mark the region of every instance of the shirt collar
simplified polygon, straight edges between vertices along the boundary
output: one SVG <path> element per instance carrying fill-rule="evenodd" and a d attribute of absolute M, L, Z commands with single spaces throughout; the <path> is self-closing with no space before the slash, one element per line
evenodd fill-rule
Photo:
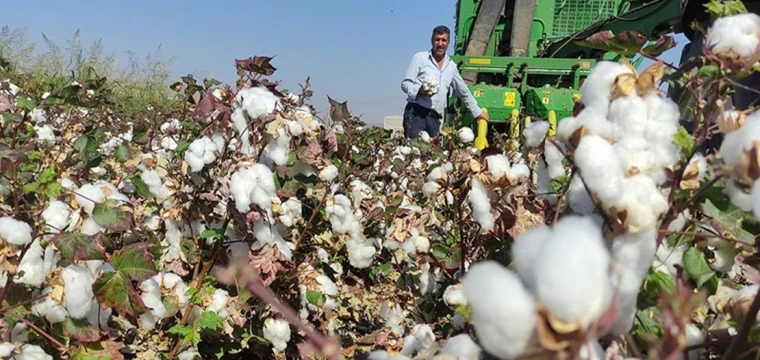
<path fill-rule="evenodd" d="M 444 61 L 443 65 L 445 69 L 445 67 L 451 59 L 450 59 L 449 55 L 445 53 L 444 56 Z M 432 54 L 432 50 L 428 50 L 428 56 L 431 61 L 433 61 L 434 64 L 436 64 L 435 59 Z"/>

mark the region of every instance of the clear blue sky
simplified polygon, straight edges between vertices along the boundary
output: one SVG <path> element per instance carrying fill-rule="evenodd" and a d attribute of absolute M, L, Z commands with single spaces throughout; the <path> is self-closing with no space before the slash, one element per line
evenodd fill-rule
<path fill-rule="evenodd" d="M 212 76 L 227 83 L 233 83 L 235 79 L 234 59 L 258 55 L 277 55 L 273 63 L 279 69 L 272 79 L 281 80 L 284 87 L 293 88 L 310 75 L 315 105 L 322 112 L 327 110 L 326 94 L 340 101 L 348 100 L 349 109 L 370 124 L 381 124 L 385 115 L 401 115 L 406 100 L 399 87 L 412 53 L 428 49 L 431 29 L 439 23 L 454 28 L 455 0 L 267 0 L 230 1 L 164 0 L 101 1 L 5 0 L 3 4 L 3 25 L 26 29 L 30 41 L 42 43 L 42 32 L 62 48 L 79 28 L 83 46 L 101 38 L 107 54 L 114 53 L 121 58 L 126 58 L 125 51 L 133 51 L 140 57 L 161 47 L 163 56 L 171 60 L 171 70 L 178 77 L 191 72 L 201 76 Z M 671 51 L 669 55 L 678 53 L 685 40 L 678 37 L 679 48 Z M 676 61 L 677 57 L 667 56 L 668 61 Z"/>

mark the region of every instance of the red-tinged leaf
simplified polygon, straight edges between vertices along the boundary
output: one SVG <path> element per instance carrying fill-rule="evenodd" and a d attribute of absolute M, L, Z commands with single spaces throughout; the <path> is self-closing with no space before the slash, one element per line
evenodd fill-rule
<path fill-rule="evenodd" d="M 252 85 L 252 86 L 257 87 L 255 86 L 264 87 L 268 89 L 268 90 L 277 96 L 281 98 L 285 97 L 284 96 L 281 92 L 277 90 L 278 82 L 272 82 L 266 79 L 257 79 L 251 81 Z"/>
<path fill-rule="evenodd" d="M 68 318 L 63 322 L 56 325 L 64 334 L 70 338 L 83 342 L 93 342 L 98 340 L 101 338 L 101 334 L 100 330 L 89 323 L 87 319 L 74 319 Z"/>
<path fill-rule="evenodd" d="M 642 34 L 632 31 L 624 31 L 616 35 L 611 30 L 606 30 L 594 34 L 583 40 L 578 41 L 579 45 L 595 49 L 619 53 L 626 56 L 630 56 L 638 53 L 647 40 Z"/>
<path fill-rule="evenodd" d="M 676 42 L 672 37 L 665 35 L 660 35 L 657 41 L 645 46 L 641 52 L 652 57 L 657 57 L 676 46 Z"/>
<path fill-rule="evenodd" d="M 115 253 L 110 262 L 115 269 L 127 275 L 131 280 L 140 281 L 144 280 L 156 274 L 156 270 L 153 256 L 149 250 L 149 244 L 144 242 L 128 245 Z"/>
<path fill-rule="evenodd" d="M 238 69 L 245 70 L 266 76 L 271 76 L 277 69 L 270 63 L 273 57 L 259 56 L 255 56 L 250 58 L 241 60 L 236 59 L 235 64 Z"/>
<path fill-rule="evenodd" d="M 325 135 L 324 139 L 323 139 L 321 144 L 324 151 L 328 153 L 333 153 L 337 151 L 338 150 L 337 135 L 331 130 L 329 130 Z"/>
<path fill-rule="evenodd" d="M 53 242 L 62 255 L 69 263 L 73 263 L 78 260 L 105 260 L 105 247 L 102 239 L 101 234 L 89 235 L 85 235 L 79 232 L 71 232 L 69 233 L 60 234 L 53 239 Z"/>
<path fill-rule="evenodd" d="M 133 316 L 138 316 L 148 310 L 145 306 L 139 294 L 134 288 L 126 275 L 120 271 L 104 273 L 93 285 L 93 290 L 96 297 L 101 303 L 101 306 L 107 306 L 111 307 L 120 314 L 127 314 Z"/>
<path fill-rule="evenodd" d="M 109 340 L 96 343 L 93 342 L 85 344 L 80 344 L 78 348 L 71 350 L 70 355 L 70 360 L 124 360 L 124 356 L 120 351 L 124 346 L 124 344 L 120 342 L 116 342 Z"/>
<path fill-rule="evenodd" d="M 12 109 L 13 109 L 13 104 L 10 99 L 10 95 L 0 95 L 0 112 L 6 112 Z"/>
<path fill-rule="evenodd" d="M 108 230 L 118 232 L 123 232 L 132 228 L 132 214 L 117 207 L 114 201 L 109 200 L 103 203 L 99 203 L 95 204 L 92 215 L 95 222 L 102 227 Z"/>
<path fill-rule="evenodd" d="M 198 104 L 194 110 L 194 115 L 197 120 L 205 117 L 209 114 L 212 113 L 216 106 L 220 101 L 213 94 L 213 90 L 206 90 L 201 94 L 201 98 Z"/>
<path fill-rule="evenodd" d="M 315 165 L 318 161 L 322 152 L 322 148 L 317 142 L 312 142 L 307 146 L 299 150 L 298 155 L 298 159 L 306 163 L 311 165 Z"/>

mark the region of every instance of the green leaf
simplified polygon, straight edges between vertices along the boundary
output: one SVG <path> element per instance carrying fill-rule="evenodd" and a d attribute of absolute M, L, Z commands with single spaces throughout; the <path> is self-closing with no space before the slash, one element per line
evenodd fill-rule
<path fill-rule="evenodd" d="M 41 171 L 38 177 L 38 181 L 42 184 L 44 184 L 53 181 L 57 178 L 58 175 L 54 167 L 47 167 Z"/>
<path fill-rule="evenodd" d="M 471 308 L 467 305 L 459 305 L 455 310 L 455 314 L 459 314 L 460 315 L 466 320 L 470 319 L 471 313 Z"/>
<path fill-rule="evenodd" d="M 139 294 L 133 287 L 127 276 L 120 270 L 115 272 L 105 272 L 93 285 L 93 291 L 96 297 L 103 305 L 112 307 L 116 311 L 121 314 L 127 314 L 133 316 L 138 316 L 148 310 L 142 300 Z"/>
<path fill-rule="evenodd" d="M 17 106 L 27 111 L 33 111 L 36 106 L 35 102 L 32 100 L 28 98 L 24 97 L 21 97 L 17 98 Z"/>
<path fill-rule="evenodd" d="M 198 319 L 194 322 L 199 326 L 201 330 L 206 330 L 215 331 L 223 327 L 224 319 L 214 312 L 212 311 L 204 311 Z"/>
<path fill-rule="evenodd" d="M 137 281 L 141 281 L 153 276 L 156 272 L 153 256 L 149 251 L 149 243 L 141 242 L 129 245 L 116 252 L 111 259 L 111 265 L 117 270 L 124 273 L 131 279 Z"/>
<path fill-rule="evenodd" d="M 186 140 L 180 140 L 177 145 L 176 150 L 175 148 L 175 153 L 179 155 L 183 155 L 181 154 L 188 149 L 190 145 L 190 142 Z"/>
<path fill-rule="evenodd" d="M 52 182 L 48 184 L 47 184 L 44 192 L 47 197 L 52 198 L 56 198 L 63 194 L 64 192 L 63 188 L 61 184 L 56 182 Z"/>
<path fill-rule="evenodd" d="M 174 335 L 182 337 L 182 342 L 192 344 L 193 346 L 197 346 L 201 339 L 200 337 L 200 333 L 195 331 L 191 326 L 187 325 L 175 325 L 166 332 L 169 334 Z"/>
<path fill-rule="evenodd" d="M 80 260 L 106 260 L 105 255 L 106 249 L 104 245 L 100 234 L 92 235 L 85 235 L 79 232 L 69 232 L 54 237 L 53 242 L 65 260 L 71 263 Z"/>
<path fill-rule="evenodd" d="M 694 247 L 691 247 L 685 251 L 683 257 L 684 268 L 689 276 L 696 284 L 700 288 L 712 279 L 715 279 L 715 272 L 710 267 L 703 253 L 698 249 Z"/>
<path fill-rule="evenodd" d="M 716 78 L 719 73 L 719 68 L 715 65 L 707 65 L 700 67 L 698 70 L 697 77 L 700 78 L 707 78 L 711 79 Z"/>
<path fill-rule="evenodd" d="M 560 176 L 562 177 L 555 178 L 550 180 L 550 185 L 554 193 L 556 193 L 561 194 L 563 190 L 569 181 L 569 176 Z"/>
<path fill-rule="evenodd" d="M 131 159 L 132 156 L 131 151 L 128 146 L 122 143 L 117 148 L 114 153 L 115 158 L 118 162 L 123 163 Z"/>
<path fill-rule="evenodd" d="M 440 244 L 434 244 L 431 249 L 432 253 L 436 258 L 440 259 L 444 259 L 448 257 L 449 255 L 449 249 L 446 247 Z"/>
<path fill-rule="evenodd" d="M 737 0 L 711 0 L 710 2 L 704 5 L 708 12 L 714 17 L 726 17 L 743 13 L 747 13 L 747 9 L 743 3 L 743 1 Z"/>
<path fill-rule="evenodd" d="M 681 147 L 682 153 L 684 156 L 688 156 L 695 150 L 696 146 L 696 140 L 684 127 L 679 125 L 677 133 L 674 135 L 673 142 Z"/>
<path fill-rule="evenodd" d="M 108 230 L 118 232 L 123 232 L 129 230 L 132 225 L 132 216 L 130 213 L 116 207 L 116 202 L 112 200 L 108 200 L 105 202 L 95 204 L 92 215 L 95 222 L 102 227 Z"/>
<path fill-rule="evenodd" d="M 152 198 L 152 194 L 149 189 L 149 187 L 145 183 L 140 176 L 136 175 L 134 175 L 131 180 L 132 180 L 133 185 L 135 186 L 137 195 L 141 197 L 141 198 L 148 199 Z"/>
<path fill-rule="evenodd" d="M 712 219 L 712 224 L 715 230 L 738 240 L 742 243 L 750 246 L 754 246 L 756 235 L 751 233 L 744 228 L 745 223 L 754 222 L 756 221 L 751 213 L 746 212 L 735 206 L 729 201 L 719 201 L 714 203 L 712 199 L 714 198 L 721 199 L 713 194 L 713 198 L 706 198 L 702 206 L 703 213 Z"/>
<path fill-rule="evenodd" d="M 319 291 L 309 290 L 308 290 L 306 294 L 307 301 L 313 305 L 318 306 L 322 306 L 326 301 L 326 295 Z"/>

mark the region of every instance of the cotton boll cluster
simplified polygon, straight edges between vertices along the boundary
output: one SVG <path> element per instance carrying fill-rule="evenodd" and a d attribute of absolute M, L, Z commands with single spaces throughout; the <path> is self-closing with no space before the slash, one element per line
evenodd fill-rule
<path fill-rule="evenodd" d="M 254 164 L 252 165 L 244 165 L 234 172 L 230 178 L 230 194 L 235 203 L 237 211 L 244 213 L 249 212 L 251 203 L 264 210 L 268 210 L 272 208 L 272 199 L 275 195 L 275 185 L 272 171 L 266 166 L 262 164 Z"/>
<path fill-rule="evenodd" d="M 376 252 L 374 245 L 374 241 L 365 239 L 362 226 L 356 216 L 352 207 L 352 203 L 350 199 L 344 195 L 338 194 L 327 199 L 325 210 L 331 225 L 332 231 L 338 234 L 348 234 L 348 239 L 346 245 L 351 266 L 358 268 L 364 268 L 369 267 Z"/>
<path fill-rule="evenodd" d="M 92 274 L 88 268 L 76 265 L 70 265 L 63 269 L 61 276 L 64 283 L 64 305 L 72 319 L 82 319 L 86 317 L 90 311 L 94 300 L 94 295 L 92 290 L 92 286 L 94 281 Z"/>
<path fill-rule="evenodd" d="M 711 53 L 717 57 L 729 67 L 735 70 L 751 68 L 760 58 L 760 16 L 754 13 L 750 12 L 725 17 L 721 17 L 715 20 L 707 35 L 705 46 Z"/>
<path fill-rule="evenodd" d="M 495 222 L 495 218 L 491 211 L 490 197 L 489 196 L 486 188 L 479 179 L 472 179 L 470 192 L 468 196 L 472 209 L 472 215 L 475 220 L 480 226 L 482 232 L 487 232 L 493 229 Z"/>
<path fill-rule="evenodd" d="M 104 136 L 109 140 L 102 144 L 101 144 L 98 150 L 99 153 L 106 156 L 111 156 L 117 148 L 125 142 L 130 142 L 133 137 L 133 125 L 130 121 L 127 125 L 128 125 L 128 130 L 115 136 L 110 132 L 105 132 Z M 50 128 L 51 132 L 52 135 L 52 128 Z"/>
<path fill-rule="evenodd" d="M 202 138 L 194 140 L 189 146 L 185 154 L 185 161 L 193 172 L 200 172 L 205 166 L 215 162 L 218 151 L 217 145 L 207 136 L 202 137 Z"/>
<path fill-rule="evenodd" d="M 25 222 L 17 220 L 15 218 L 8 216 L 0 217 L 0 240 L 8 244 L 19 246 L 23 246 L 29 244 L 32 240 L 32 228 Z"/>
<path fill-rule="evenodd" d="M 249 125 L 249 121 L 270 114 L 281 106 L 280 98 L 264 87 L 251 87 L 249 88 L 240 90 L 235 97 L 235 101 L 232 105 L 233 111 L 231 115 L 233 126 L 241 140 L 241 146 L 240 151 L 250 154 L 255 150 L 252 146 L 250 137 L 252 136 L 253 132 Z"/>
<path fill-rule="evenodd" d="M 130 203 L 130 198 L 118 191 L 116 187 L 110 183 L 102 180 L 99 180 L 93 183 L 87 183 L 76 189 L 74 198 L 78 206 L 84 210 L 89 215 L 91 215 L 96 203 L 102 203 L 108 200 L 116 202 L 117 204 Z"/>
<path fill-rule="evenodd" d="M 438 93 L 439 89 L 439 78 L 436 76 L 428 74 L 429 75 L 424 76 L 422 80 L 422 89 L 428 93 L 434 95 Z"/>
<path fill-rule="evenodd" d="M 275 349 L 279 351 L 283 351 L 287 348 L 287 344 L 290 340 L 291 334 L 289 323 L 285 320 L 280 318 L 275 319 L 273 318 L 267 318 L 264 323 L 263 333 L 263 337 L 272 343 Z"/>
<path fill-rule="evenodd" d="M 512 251 L 518 272 L 514 272 L 492 261 L 486 261 L 473 264 L 463 280 L 462 285 L 467 302 L 472 309 L 473 323 L 481 345 L 490 353 L 501 358 L 510 359 L 539 348 L 540 344 L 536 329 L 537 317 L 544 316 L 555 331 L 569 333 L 577 330 L 586 331 L 600 320 L 610 307 L 614 292 L 610 269 L 611 255 L 607 250 L 599 228 L 590 218 L 570 215 L 560 219 L 552 228 L 538 226 L 518 237 Z M 539 307 L 545 309 L 545 314 L 538 312 Z"/>
<path fill-rule="evenodd" d="M 472 129 L 468 127 L 464 127 L 460 129 L 459 129 L 457 133 L 458 138 L 460 142 L 467 144 L 471 143 L 473 142 L 475 137 Z"/>

